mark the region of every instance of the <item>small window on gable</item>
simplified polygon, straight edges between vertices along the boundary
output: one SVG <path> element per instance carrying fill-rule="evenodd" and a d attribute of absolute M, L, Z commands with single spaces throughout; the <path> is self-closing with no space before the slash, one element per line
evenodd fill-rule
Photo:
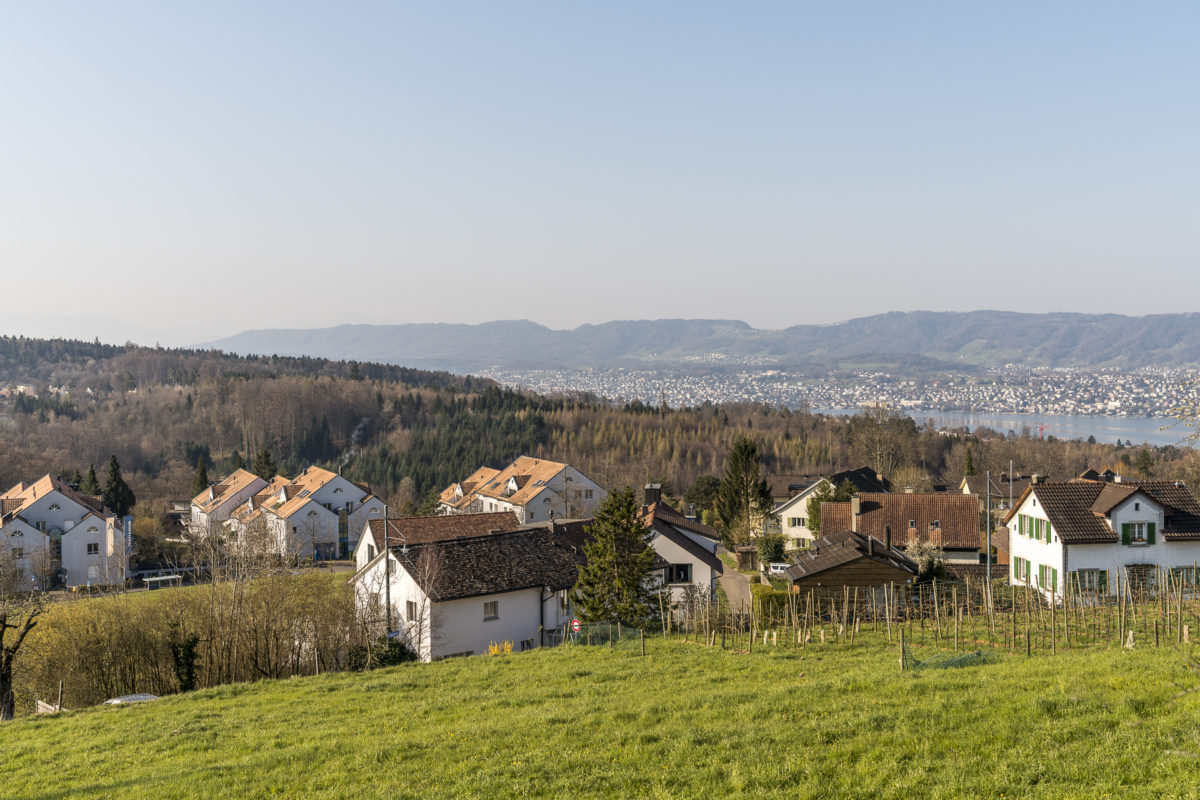
<path fill-rule="evenodd" d="M 1134 506 L 1134 510 L 1136 511 L 1140 511 L 1140 502 L 1136 501 L 1135 500 Z"/>
<path fill-rule="evenodd" d="M 314 510 L 310 510 L 307 516 L 311 517 L 315 517 L 318 516 L 318 512 Z"/>
<path fill-rule="evenodd" d="M 98 532 L 98 527 L 96 526 L 91 526 L 88 528 L 88 532 Z"/>
<path fill-rule="evenodd" d="M 49 506 L 49 510 L 60 510 L 61 506 L 56 503 Z"/>
<path fill-rule="evenodd" d="M 916 525 L 916 520 L 910 519 L 909 522 L 909 529 L 911 530 L 915 530 L 917 526 Z"/>
<path fill-rule="evenodd" d="M 335 488 L 333 493 L 337 494 L 338 493 L 342 493 L 343 489 L 340 487 L 336 487 L 338 488 Z"/>
<path fill-rule="evenodd" d="M 933 523 L 933 528 L 938 529 L 940 529 L 940 520 L 934 520 Z"/>

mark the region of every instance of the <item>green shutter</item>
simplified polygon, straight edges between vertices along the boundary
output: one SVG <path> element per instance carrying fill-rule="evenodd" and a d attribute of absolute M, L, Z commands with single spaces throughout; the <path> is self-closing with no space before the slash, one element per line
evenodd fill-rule
<path fill-rule="evenodd" d="M 1097 579 L 1097 589 L 1099 593 L 1107 593 L 1107 570 L 1098 570 Z"/>
<path fill-rule="evenodd" d="M 1156 523 L 1150 521 L 1147 525 L 1147 540 L 1148 544 L 1152 545 L 1155 543 L 1155 539 Z"/>
<path fill-rule="evenodd" d="M 1057 593 L 1058 589 L 1058 573 L 1056 568 L 1051 570 L 1052 576 L 1051 578 L 1053 591 Z"/>
<path fill-rule="evenodd" d="M 1129 523 L 1122 523 L 1121 528 L 1121 543 L 1124 545 L 1130 545 L 1131 541 L 1130 527 Z"/>

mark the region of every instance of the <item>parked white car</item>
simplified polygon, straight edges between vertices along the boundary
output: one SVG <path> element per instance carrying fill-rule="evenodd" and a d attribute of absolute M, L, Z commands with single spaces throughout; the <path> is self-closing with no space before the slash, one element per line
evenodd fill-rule
<path fill-rule="evenodd" d="M 768 567 L 768 574 L 772 576 L 783 575 L 791 565 L 790 563 L 782 562 L 771 562 Z"/>

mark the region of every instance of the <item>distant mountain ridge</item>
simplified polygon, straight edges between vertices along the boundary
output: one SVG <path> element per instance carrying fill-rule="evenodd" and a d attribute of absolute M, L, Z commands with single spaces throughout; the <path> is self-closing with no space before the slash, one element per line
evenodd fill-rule
<path fill-rule="evenodd" d="M 272 329 L 248 331 L 198 346 L 242 354 L 302 355 L 400 364 L 417 368 L 470 372 L 493 368 L 520 370 L 629 366 L 661 367 L 711 359 L 783 366 L 835 366 L 843 361 L 908 360 L 931 367 L 988 367 L 1012 363 L 1030 366 L 1124 367 L 1200 365 L 1200 313 L 1133 316 L 1068 313 L 1033 314 L 1003 311 L 934 312 L 891 312 L 827 325 L 798 325 L 780 330 L 757 329 L 737 320 L 674 319 L 622 321 L 583 325 L 571 330 L 555 330 L 527 320 L 489 322 L 477 325 L 455 324 L 344 325 L 320 329 Z"/>

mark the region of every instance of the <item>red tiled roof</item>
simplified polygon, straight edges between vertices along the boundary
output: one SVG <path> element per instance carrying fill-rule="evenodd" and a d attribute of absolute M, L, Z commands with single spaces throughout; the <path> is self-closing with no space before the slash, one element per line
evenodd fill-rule
<path fill-rule="evenodd" d="M 889 531 L 893 546 L 902 547 L 915 542 L 931 542 L 943 548 L 962 549 L 976 549 L 982 546 L 978 501 L 972 496 L 954 493 L 904 493 L 900 494 L 862 493 L 857 496 L 860 504 L 860 514 L 855 527 L 851 513 L 851 502 L 829 502 L 821 504 L 821 530 L 826 531 L 856 530 L 884 541 Z"/>

